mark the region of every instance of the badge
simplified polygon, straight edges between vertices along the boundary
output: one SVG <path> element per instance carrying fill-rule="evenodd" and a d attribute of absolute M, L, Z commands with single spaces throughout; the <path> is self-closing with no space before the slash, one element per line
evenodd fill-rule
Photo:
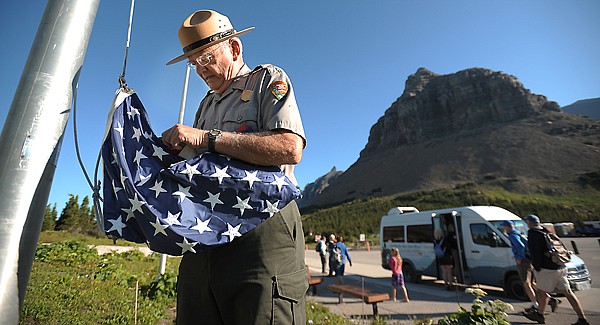
<path fill-rule="evenodd" d="M 241 100 L 245 102 L 248 102 L 250 99 L 252 94 L 252 90 L 243 90 L 241 97 Z"/>
<path fill-rule="evenodd" d="M 273 82 L 270 86 L 271 91 L 274 96 L 279 100 L 285 96 L 287 94 L 288 90 L 288 85 L 284 82 L 280 80 L 278 80 Z"/>

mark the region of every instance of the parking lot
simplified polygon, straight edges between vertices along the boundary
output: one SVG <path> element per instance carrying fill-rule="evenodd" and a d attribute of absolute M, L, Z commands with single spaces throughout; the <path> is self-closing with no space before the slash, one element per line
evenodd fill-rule
<path fill-rule="evenodd" d="M 441 283 L 433 278 L 426 278 L 420 284 L 408 283 L 407 287 L 411 301 L 410 303 L 403 303 L 388 301 L 379 304 L 379 313 L 393 320 L 408 320 L 413 317 L 422 318 L 432 317 L 439 318 L 457 311 L 459 304 L 466 309 L 470 307 L 473 296 L 464 292 L 464 288 L 454 291 L 446 291 Z M 592 278 L 592 289 L 576 292 L 579 299 L 589 319 L 591 324 L 600 324 L 600 266 L 600 245 L 597 238 L 585 237 L 563 238 L 563 242 L 572 249 L 571 241 L 575 242 L 579 251 L 579 255 L 586 263 Z M 375 249 L 370 251 L 362 250 L 355 250 L 349 251 L 353 261 L 353 267 L 346 266 L 346 283 L 354 284 L 377 291 L 386 292 L 391 292 L 391 272 L 381 267 L 380 251 Z M 346 316 L 372 317 L 372 308 L 358 299 L 344 298 L 344 304 L 338 304 L 338 298 L 327 289 L 328 284 L 338 283 L 334 278 L 324 277 L 324 283 L 319 285 L 318 292 L 312 299 L 323 304 L 333 312 Z M 511 300 L 505 297 L 503 292 L 500 288 L 490 287 L 481 287 L 489 294 L 488 299 L 500 299 L 510 303 L 515 307 L 514 311 L 509 312 L 509 320 L 514 324 L 528 324 L 532 323 L 519 314 L 524 308 L 530 306 L 528 302 Z M 546 324 L 571 324 L 577 317 L 564 297 L 563 302 L 555 313 L 546 317 Z M 306 254 L 306 262 L 313 276 L 320 276 L 321 269 L 319 256 L 317 252 L 309 250 Z"/>

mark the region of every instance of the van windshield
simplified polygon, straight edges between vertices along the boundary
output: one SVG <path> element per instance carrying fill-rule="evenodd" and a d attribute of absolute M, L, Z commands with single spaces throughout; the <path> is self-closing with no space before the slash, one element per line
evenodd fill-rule
<path fill-rule="evenodd" d="M 528 228 L 526 224 L 523 220 L 510 220 L 514 222 L 515 227 L 519 232 L 525 236 L 527 236 Z M 500 232 L 504 233 L 504 228 L 502 224 L 504 220 L 497 220 L 495 221 L 490 221 L 496 228 L 500 230 Z"/>

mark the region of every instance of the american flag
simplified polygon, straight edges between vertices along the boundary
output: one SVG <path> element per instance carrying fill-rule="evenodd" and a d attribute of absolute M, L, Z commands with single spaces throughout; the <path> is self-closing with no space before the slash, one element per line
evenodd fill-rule
<path fill-rule="evenodd" d="M 103 198 L 103 212 L 99 222 L 100 228 L 108 235 L 139 243 L 146 243 L 154 251 L 175 256 L 194 253 L 231 242 L 273 215 L 290 202 L 300 196 L 300 191 L 278 167 L 257 166 L 214 153 L 205 153 L 187 160 L 169 152 L 152 130 L 146 111 L 136 93 L 132 91 L 119 90 L 109 116 L 104 140 L 101 151 L 104 169 Z"/>

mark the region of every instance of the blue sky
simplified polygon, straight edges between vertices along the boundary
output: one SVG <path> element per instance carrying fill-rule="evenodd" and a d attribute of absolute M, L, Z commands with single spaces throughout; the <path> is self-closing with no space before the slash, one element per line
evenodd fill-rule
<path fill-rule="evenodd" d="M 393 0 L 369 1 L 190 1 L 186 0 L 156 1 L 136 1 L 132 35 L 126 73 L 127 84 L 137 91 L 149 113 L 155 132 L 159 133 L 177 122 L 185 68 L 183 63 L 168 67 L 164 64 L 182 51 L 176 33 L 183 19 L 197 9 L 214 9 L 228 16 L 237 30 L 252 26 L 257 28 L 242 37 L 245 60 L 250 67 L 269 62 L 284 68 L 292 80 L 308 140 L 303 159 L 295 171 L 301 188 L 334 167 L 344 170 L 357 160 L 368 139 L 370 128 L 402 93 L 406 79 L 421 66 L 439 74 L 447 74 L 474 67 L 481 67 L 514 75 L 533 93 L 544 95 L 563 106 L 581 99 L 600 97 L 600 2 L 595 0 L 484 1 L 415 1 Z M 100 3 L 79 83 L 77 124 L 82 157 L 88 170 L 92 173 L 101 143 L 107 114 L 122 69 L 130 0 L 104 0 Z M 0 41 L 4 48 L 0 53 L 0 121 L 5 120 L 47 1 L 21 0 L 4 2 L 0 7 Z M 82 196 L 92 195 L 76 161 L 71 116 L 67 128 L 49 200 L 61 211 L 70 193 Z M 208 89 L 197 76 L 191 75 L 184 123 L 191 124 L 197 105 Z"/>

